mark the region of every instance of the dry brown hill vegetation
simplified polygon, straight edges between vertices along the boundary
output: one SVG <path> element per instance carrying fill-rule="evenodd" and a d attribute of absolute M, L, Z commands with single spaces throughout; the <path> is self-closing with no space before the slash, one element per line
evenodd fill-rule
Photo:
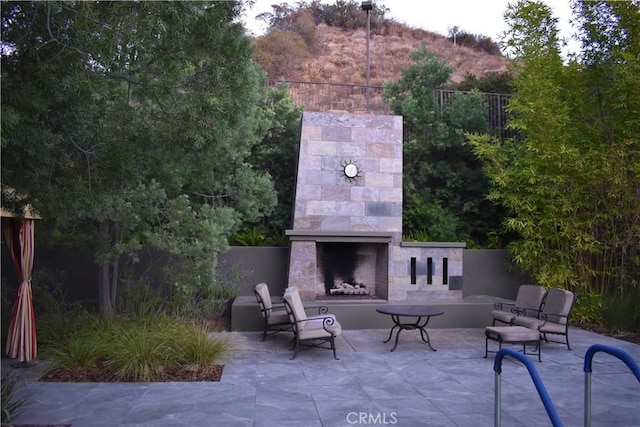
<path fill-rule="evenodd" d="M 272 32 L 256 39 L 256 59 L 266 70 L 271 80 L 279 79 L 321 82 L 366 84 L 366 28 L 346 29 L 321 24 L 315 27 L 311 43 L 307 43 L 295 32 Z M 479 77 L 489 72 L 501 73 L 507 70 L 507 59 L 498 55 L 491 55 L 486 52 L 455 45 L 444 36 L 423 30 L 411 28 L 399 23 L 394 22 L 371 33 L 370 44 L 370 85 L 380 85 L 387 80 L 395 80 L 400 77 L 402 69 L 411 64 L 410 53 L 423 45 L 453 67 L 452 82 L 461 82 L 466 74 L 472 74 Z"/>

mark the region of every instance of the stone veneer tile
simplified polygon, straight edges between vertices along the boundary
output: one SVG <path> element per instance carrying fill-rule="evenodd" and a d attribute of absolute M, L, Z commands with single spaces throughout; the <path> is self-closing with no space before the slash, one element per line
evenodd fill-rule
<path fill-rule="evenodd" d="M 401 188 L 403 187 L 403 183 L 402 174 L 398 174 L 394 175 L 394 187 L 397 188 Z"/>
<path fill-rule="evenodd" d="M 325 200 L 335 200 L 338 205 L 338 210 L 341 203 L 346 201 L 350 201 L 351 197 L 351 191 L 350 187 L 346 186 L 322 186 L 321 197 L 318 199 Z"/>
<path fill-rule="evenodd" d="M 407 292 L 403 290 L 399 290 L 395 284 L 394 283 L 392 287 L 390 283 L 389 289 L 388 300 L 389 301 L 407 301 Z"/>
<path fill-rule="evenodd" d="M 301 128 L 300 139 L 302 140 L 307 139 L 309 140 L 316 141 L 321 139 L 322 131 L 322 127 L 320 126 L 305 126 Z"/>
<path fill-rule="evenodd" d="M 459 248 L 461 249 L 451 249 L 449 254 L 450 262 L 453 261 L 458 261 L 461 263 L 463 260 L 463 249 Z"/>
<path fill-rule="evenodd" d="M 379 189 L 375 188 L 365 187 L 351 187 L 351 201 L 379 201 Z"/>
<path fill-rule="evenodd" d="M 390 173 L 403 174 L 403 163 L 402 159 L 394 158 L 380 158 L 379 161 L 379 166 L 378 171 L 385 173 Z"/>
<path fill-rule="evenodd" d="M 352 128 L 348 127 L 344 127 L 322 127 L 322 140 L 325 141 L 339 141 L 337 142 L 351 141 Z"/>
<path fill-rule="evenodd" d="M 295 241 L 294 244 L 296 249 L 302 260 L 311 261 L 315 262 L 316 258 L 316 247 L 315 242 L 303 241 Z"/>
<path fill-rule="evenodd" d="M 321 227 L 321 220 L 319 216 L 303 216 L 297 215 L 294 220 L 293 227 L 294 230 L 308 230 L 310 231 L 315 230 L 319 230 Z"/>
<path fill-rule="evenodd" d="M 377 191 L 379 191 L 380 200 L 383 200 L 388 202 L 392 202 L 403 203 L 403 192 L 401 188 L 391 187 L 393 188 L 381 188 Z M 400 215 L 403 213 L 401 212 L 398 214 Z"/>
<path fill-rule="evenodd" d="M 295 260 L 290 263 L 290 271 L 293 276 L 303 277 L 301 276 L 309 277 L 315 275 L 316 265 L 316 261 L 305 261 Z"/>
<path fill-rule="evenodd" d="M 372 217 L 388 217 L 392 216 L 393 210 L 392 205 L 388 203 L 384 202 L 365 202 L 365 215 Z"/>
<path fill-rule="evenodd" d="M 306 212 L 307 215 L 330 216 L 336 215 L 336 200 L 312 200 L 307 203 L 307 207 Z"/>
<path fill-rule="evenodd" d="M 402 217 L 384 217 L 379 219 L 379 226 L 381 230 L 393 232 L 402 232 Z"/>
<path fill-rule="evenodd" d="M 366 154 L 366 145 L 363 143 L 339 143 L 336 147 L 336 156 L 340 156 L 341 163 L 351 160 L 356 160 L 359 158 L 363 158 Z"/>
<path fill-rule="evenodd" d="M 322 156 L 306 156 L 298 163 L 298 176 L 300 176 L 306 172 L 310 170 L 318 170 L 318 171 L 322 169 L 321 162 Z M 299 182 L 304 182 L 303 180 Z"/>
<path fill-rule="evenodd" d="M 320 156 L 321 162 L 321 170 L 326 171 L 331 171 L 335 172 L 340 170 L 341 168 L 340 162 L 337 156 L 328 156 L 324 155 L 326 156 Z"/>
<path fill-rule="evenodd" d="M 392 174 L 384 173 L 380 173 L 370 172 L 365 175 L 365 182 L 367 186 L 374 187 L 387 187 L 392 188 L 394 184 L 394 178 Z"/>
<path fill-rule="evenodd" d="M 451 260 L 449 260 L 448 268 L 448 272 L 449 276 L 461 276 L 462 274 L 462 262 L 451 262 Z"/>
<path fill-rule="evenodd" d="M 336 214 L 340 216 L 360 216 L 364 215 L 364 202 L 339 202 L 336 207 Z"/>
<path fill-rule="evenodd" d="M 350 231 L 350 216 L 326 216 L 322 217 L 320 226 L 320 230 L 327 231 Z"/>
<path fill-rule="evenodd" d="M 352 132 L 352 141 L 357 142 L 391 143 L 395 143 L 402 140 L 402 129 L 390 129 L 368 128 L 354 128 Z"/>
<path fill-rule="evenodd" d="M 335 171 L 321 171 L 311 170 L 306 172 L 306 178 L 304 181 L 305 184 L 310 185 L 322 185 L 326 186 L 331 185 L 336 185 L 337 181 L 339 177 Z"/>
<path fill-rule="evenodd" d="M 322 191 L 323 187 L 320 185 L 305 185 L 300 187 L 296 193 L 296 197 L 297 201 L 317 200 L 322 198 Z"/>
<path fill-rule="evenodd" d="M 449 279 L 449 289 L 452 290 L 458 290 L 462 291 L 463 287 L 463 279 L 462 275 L 458 275 L 454 276 L 450 276 Z"/>
<path fill-rule="evenodd" d="M 337 143 L 334 141 L 329 141 L 324 140 L 320 141 L 309 141 L 306 146 L 306 150 L 307 155 L 315 156 L 328 155 L 336 155 L 336 151 Z"/>
<path fill-rule="evenodd" d="M 381 231 L 379 224 L 379 220 L 377 217 L 367 216 L 354 216 L 350 218 L 350 226 L 352 230 L 361 231 Z"/>
<path fill-rule="evenodd" d="M 367 156 L 381 158 L 392 158 L 396 157 L 393 144 L 383 143 L 369 143 L 366 148 L 366 152 Z"/>
<path fill-rule="evenodd" d="M 380 172 L 379 168 L 379 159 L 369 158 L 356 159 L 355 163 L 359 166 L 363 176 L 370 172 Z"/>

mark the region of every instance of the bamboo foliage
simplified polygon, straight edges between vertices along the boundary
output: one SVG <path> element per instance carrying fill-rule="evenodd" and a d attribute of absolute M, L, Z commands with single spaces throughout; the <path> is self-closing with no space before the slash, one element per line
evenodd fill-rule
<path fill-rule="evenodd" d="M 506 45 L 515 56 L 516 94 L 510 101 L 508 108 L 513 118 L 509 125 L 525 136 L 520 140 L 501 143 L 485 135 L 471 135 L 470 139 L 492 182 L 490 199 L 506 207 L 510 213 L 504 225 L 521 236 L 510 248 L 513 259 L 539 283 L 549 287 L 565 287 L 584 294 L 621 295 L 637 292 L 640 275 L 640 121 L 639 65 L 640 49 L 640 13 L 635 2 L 580 2 L 575 10 L 582 25 L 582 54 L 565 65 L 561 57 L 555 19 L 545 4 L 529 1 L 521 1 L 510 7 L 505 15 L 510 26 L 505 38 Z M 606 37 L 602 36 L 603 27 L 610 27 Z"/>

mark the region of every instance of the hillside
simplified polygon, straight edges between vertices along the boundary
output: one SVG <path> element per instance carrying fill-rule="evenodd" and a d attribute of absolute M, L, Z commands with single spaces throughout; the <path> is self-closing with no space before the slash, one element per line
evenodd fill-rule
<path fill-rule="evenodd" d="M 384 81 L 398 79 L 403 69 L 411 63 L 410 53 L 420 47 L 423 43 L 442 60 L 450 64 L 453 68 L 452 82 L 460 82 L 467 73 L 479 76 L 489 72 L 504 72 L 507 68 L 507 60 L 503 57 L 465 47 L 457 46 L 441 35 L 418 29 L 412 29 L 400 24 L 396 23 L 370 35 L 370 85 L 381 85 Z M 271 80 L 279 79 L 321 82 L 366 84 L 366 29 L 344 29 L 320 24 L 316 29 L 313 39 L 306 51 L 285 59 L 285 55 L 274 55 L 280 63 L 287 62 L 286 67 L 280 67 L 278 71 L 274 71 L 277 67 L 265 66 L 258 52 L 257 59 L 268 72 Z M 257 45 L 259 50 L 263 47 L 258 39 Z"/>

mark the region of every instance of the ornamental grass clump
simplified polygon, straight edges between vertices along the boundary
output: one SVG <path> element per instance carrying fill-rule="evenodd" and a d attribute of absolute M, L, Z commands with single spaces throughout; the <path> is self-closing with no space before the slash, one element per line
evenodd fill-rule
<path fill-rule="evenodd" d="M 1 382 L 1 418 L 2 426 L 10 425 L 11 421 L 19 415 L 24 409 L 26 402 L 26 398 L 18 398 L 15 393 L 17 380 L 16 376 L 10 373 L 3 372 Z"/>
<path fill-rule="evenodd" d="M 233 347 L 233 339 L 230 334 L 211 338 L 203 326 L 178 320 L 170 316 L 161 314 L 141 317 L 128 317 L 120 316 L 108 317 L 86 314 L 83 322 L 74 322 L 74 328 L 69 328 L 68 323 L 61 326 L 55 333 L 56 328 L 49 326 L 49 336 L 43 342 L 42 355 L 60 365 L 58 369 L 74 370 L 81 367 L 99 374 L 99 381 L 146 382 L 171 380 L 178 373 L 187 371 L 188 374 L 179 375 L 180 380 L 204 378 L 200 374 L 216 370 L 221 371 L 220 361 Z M 87 376 L 88 381 L 96 381 Z"/>
<path fill-rule="evenodd" d="M 224 358 L 228 351 L 233 348 L 233 339 L 231 334 L 217 334 L 214 336 L 210 335 L 202 326 L 192 324 L 190 325 L 185 325 L 185 330 L 181 338 L 180 356 L 184 364 L 192 365 L 209 366 Z"/>
<path fill-rule="evenodd" d="M 162 374 L 163 368 L 170 360 L 170 345 L 167 341 L 174 341 L 170 331 L 164 332 L 150 322 L 124 322 L 120 327 L 118 333 L 112 336 L 110 342 L 112 350 L 105 362 L 105 367 L 122 381 L 145 382 L 152 381 Z"/>

